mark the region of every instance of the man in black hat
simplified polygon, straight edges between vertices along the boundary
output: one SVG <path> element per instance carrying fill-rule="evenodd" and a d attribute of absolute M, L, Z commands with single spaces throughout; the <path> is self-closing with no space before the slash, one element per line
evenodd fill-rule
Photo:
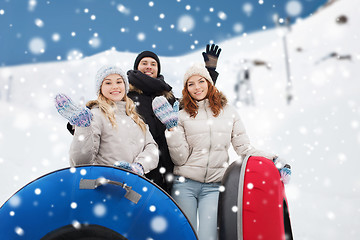
<path fill-rule="evenodd" d="M 155 97 L 160 96 L 164 96 L 172 106 L 176 100 L 173 94 L 171 86 L 164 81 L 164 76 L 160 74 L 161 68 L 160 60 L 156 54 L 150 51 L 143 51 L 136 57 L 133 69 L 127 72 L 130 86 L 128 95 L 135 103 L 137 112 L 141 115 L 145 122 L 149 127 L 151 133 L 159 148 L 160 154 L 158 167 L 147 174 L 146 177 L 152 180 L 163 189 L 170 194 L 171 192 L 173 165 L 169 152 L 165 136 L 165 125 L 160 122 L 153 112 L 152 107 L 152 102 Z M 202 53 L 207 68 L 214 83 L 215 83 L 218 75 L 216 71 L 217 60 L 221 51 L 221 50 L 217 45 L 213 44 L 211 46 L 207 44 L 206 51 Z"/>

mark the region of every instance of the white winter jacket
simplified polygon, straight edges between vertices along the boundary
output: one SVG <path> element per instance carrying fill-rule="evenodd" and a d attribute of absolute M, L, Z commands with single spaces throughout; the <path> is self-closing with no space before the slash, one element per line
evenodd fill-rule
<path fill-rule="evenodd" d="M 125 101 L 116 102 L 117 108 L 115 115 L 118 127 L 114 129 L 109 120 L 101 111 L 97 106 L 92 108 L 93 118 L 89 127 L 75 127 L 75 132 L 70 149 L 70 165 L 73 166 L 87 164 L 112 165 L 117 161 L 125 161 L 130 163 L 139 162 L 143 167 L 145 173 L 157 167 L 159 157 L 157 145 L 147 127 L 145 134 L 138 125 L 133 121 L 131 117 L 127 116 L 125 110 Z"/>
<path fill-rule="evenodd" d="M 235 108 L 229 105 L 225 105 L 224 108 L 218 116 L 214 118 L 213 113 L 209 107 L 209 101 L 206 99 L 198 102 L 198 113 L 194 119 L 184 110 L 179 111 L 179 119 L 178 126 L 175 131 L 170 131 L 166 130 L 167 141 L 171 157 L 175 165 L 173 174 L 183 176 L 201 182 L 220 182 L 229 163 L 228 150 L 231 142 L 237 154 L 243 157 L 249 154 L 256 156 L 262 156 L 271 159 L 275 158 L 275 155 L 256 150 L 251 145 L 240 117 Z"/>

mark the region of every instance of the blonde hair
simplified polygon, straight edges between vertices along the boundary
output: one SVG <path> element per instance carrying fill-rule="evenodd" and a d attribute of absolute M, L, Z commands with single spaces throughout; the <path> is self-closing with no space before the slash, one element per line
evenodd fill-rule
<path fill-rule="evenodd" d="M 100 92 L 97 100 L 93 100 L 89 101 L 86 105 L 87 107 L 91 108 L 95 105 L 98 105 L 99 108 L 103 113 L 109 120 L 112 125 L 112 127 L 116 129 L 117 128 L 117 124 L 115 116 L 116 105 L 115 102 L 107 98 Z M 136 111 L 134 102 L 126 95 L 125 95 L 123 99 L 126 103 L 125 107 L 125 111 L 128 116 L 131 117 L 134 122 L 140 127 L 144 134 L 146 131 L 146 125 L 139 115 Z"/>

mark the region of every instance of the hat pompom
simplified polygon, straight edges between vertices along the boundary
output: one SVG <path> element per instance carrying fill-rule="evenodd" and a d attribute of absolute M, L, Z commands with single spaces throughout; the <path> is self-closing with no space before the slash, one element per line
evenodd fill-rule
<path fill-rule="evenodd" d="M 208 71 L 203 63 L 196 63 L 190 67 L 186 72 L 184 76 L 184 86 L 185 86 L 188 79 L 193 76 L 198 75 L 205 78 L 207 80 L 213 85 L 213 82 L 211 77 Z"/>

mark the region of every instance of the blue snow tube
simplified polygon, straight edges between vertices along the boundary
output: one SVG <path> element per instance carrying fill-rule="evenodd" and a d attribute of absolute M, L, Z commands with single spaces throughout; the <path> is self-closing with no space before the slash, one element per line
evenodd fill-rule
<path fill-rule="evenodd" d="M 37 239 L 46 240 L 65 239 L 122 240 L 141 239 L 145 240 L 156 239 L 182 239 L 197 240 L 196 233 L 187 218 L 171 197 L 160 188 L 145 178 L 123 169 L 114 167 L 95 165 L 86 165 L 81 167 L 61 169 L 43 176 L 25 186 L 10 198 L 0 209 L 0 239 Z"/>

